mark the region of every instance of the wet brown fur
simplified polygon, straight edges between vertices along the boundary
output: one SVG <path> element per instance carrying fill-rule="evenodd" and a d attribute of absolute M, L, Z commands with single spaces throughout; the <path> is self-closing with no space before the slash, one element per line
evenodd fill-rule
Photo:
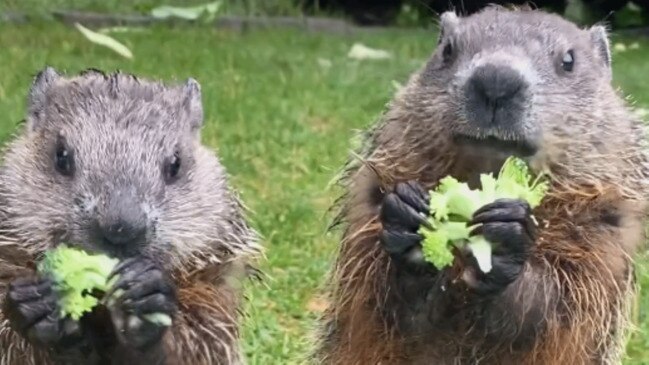
<path fill-rule="evenodd" d="M 532 306 L 539 306 L 546 324 L 544 333 L 527 349 L 516 351 L 505 341 L 488 341 L 472 329 L 472 323 L 456 317 L 451 328 L 441 328 L 425 333 L 407 333 L 399 329 L 394 301 L 398 294 L 389 257 L 380 246 L 378 239 L 381 227 L 378 215 L 382 195 L 398 182 L 415 180 L 432 189 L 440 178 L 450 174 L 468 179 L 474 176 L 473 163 L 453 145 L 442 120 L 449 105 L 455 103 L 444 94 L 421 89 L 417 82 L 422 74 L 416 73 L 391 103 L 381 122 L 366 134 L 363 148 L 349 163 L 341 179 L 344 190 L 336 223 L 343 227 L 342 240 L 331 278 L 330 306 L 324 316 L 314 359 L 318 364 L 461 364 L 478 362 L 482 364 L 620 364 L 623 354 L 629 304 L 633 297 L 633 256 L 645 240 L 644 226 L 649 192 L 648 179 L 649 174 L 642 125 L 629 110 L 621 96 L 607 84 L 598 88 L 598 104 L 579 109 L 579 113 L 566 113 L 565 109 L 555 108 L 556 117 L 562 120 L 541 148 L 542 153 L 531 162 L 535 170 L 547 170 L 552 176 L 552 190 L 534 213 L 541 226 L 533 253 L 520 277 L 506 289 L 502 297 L 512 303 L 511 316 L 519 316 L 513 322 L 519 324 Z M 457 261 L 445 274 L 455 295 L 440 315 L 451 317 L 466 298 L 462 279 L 462 263 Z M 612 215 L 620 220 L 611 224 L 605 220 Z M 535 294 L 541 293 L 542 303 L 534 302 Z"/>

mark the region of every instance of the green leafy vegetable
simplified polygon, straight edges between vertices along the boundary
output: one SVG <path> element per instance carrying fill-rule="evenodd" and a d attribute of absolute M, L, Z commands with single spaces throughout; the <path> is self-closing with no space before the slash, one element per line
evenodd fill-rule
<path fill-rule="evenodd" d="M 172 320 L 170 316 L 166 314 L 162 313 L 150 313 L 152 314 L 147 314 L 143 315 L 143 319 L 144 318 L 148 321 L 161 326 L 169 326 L 172 324 Z"/>
<path fill-rule="evenodd" d="M 44 259 L 38 265 L 38 271 L 51 277 L 54 282 L 55 289 L 59 292 L 60 298 L 61 316 L 69 316 L 75 320 L 80 319 L 83 314 L 92 310 L 99 302 L 98 298 L 91 295 L 92 290 L 107 291 L 109 284 L 106 280 L 119 260 L 103 255 L 91 255 L 79 249 L 69 247 L 65 245 L 61 245 L 54 249 L 46 252 Z"/>
<path fill-rule="evenodd" d="M 548 182 L 543 180 L 541 174 L 532 180 L 527 166 L 524 161 L 515 157 L 509 157 L 505 162 L 500 171 L 497 179 L 491 174 L 484 174 L 480 175 L 481 190 L 471 190 L 467 183 L 460 182 L 451 176 L 443 177 L 435 190 L 430 192 L 429 206 L 432 213 L 428 220 L 432 229 L 422 226 L 420 232 L 424 238 L 422 245 L 424 257 L 427 261 L 440 268 L 450 265 L 454 259 L 450 248 L 461 243 L 466 243 L 475 257 L 481 270 L 485 273 L 491 271 L 491 244 L 482 236 L 469 236 L 471 228 L 468 224 L 475 211 L 485 205 L 504 198 L 525 200 L 533 208 L 540 204 L 549 187 Z"/>

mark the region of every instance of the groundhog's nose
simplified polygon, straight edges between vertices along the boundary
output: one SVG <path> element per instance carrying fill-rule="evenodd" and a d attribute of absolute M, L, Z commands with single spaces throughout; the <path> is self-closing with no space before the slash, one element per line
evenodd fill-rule
<path fill-rule="evenodd" d="M 146 215 L 140 205 L 136 195 L 128 189 L 115 192 L 108 198 L 103 210 L 97 218 L 95 229 L 95 236 L 105 244 L 118 246 L 121 245 L 139 245 L 144 243 L 147 230 L 147 224 Z"/>
<path fill-rule="evenodd" d="M 104 225 L 100 225 L 101 235 L 105 243 L 114 245 L 139 244 L 144 240 L 146 233 L 146 226 L 137 222 L 128 222 L 120 220 L 112 224 Z"/>
<path fill-rule="evenodd" d="M 528 85 L 520 73 L 510 67 L 489 64 L 477 67 L 466 83 L 466 106 L 471 122 L 477 123 L 484 128 L 495 124 L 510 125 L 519 121 L 523 115 L 525 103 L 525 92 Z"/>

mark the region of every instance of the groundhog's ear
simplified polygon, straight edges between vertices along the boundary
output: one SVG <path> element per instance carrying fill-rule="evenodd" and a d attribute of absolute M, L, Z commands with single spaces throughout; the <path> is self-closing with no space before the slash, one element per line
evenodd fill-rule
<path fill-rule="evenodd" d="M 459 23 L 459 19 L 457 15 L 454 11 L 447 11 L 442 13 L 440 17 L 439 33 L 438 40 L 438 45 L 444 39 L 445 35 L 452 34 Z"/>
<path fill-rule="evenodd" d="M 607 30 L 605 26 L 601 25 L 595 25 L 590 28 L 590 32 L 591 38 L 592 43 L 595 48 L 596 53 L 600 58 L 607 68 L 611 68 L 611 57 L 610 44 Z"/>
<path fill-rule="evenodd" d="M 55 82 L 60 76 L 54 68 L 48 66 L 42 70 L 34 77 L 28 96 L 27 105 L 31 127 L 36 127 L 36 124 L 47 100 L 47 94 L 49 90 Z"/>
<path fill-rule="evenodd" d="M 200 128 L 203 123 L 203 113 L 201 89 L 200 85 L 194 78 L 188 78 L 183 87 L 183 107 L 185 111 L 192 130 Z"/>

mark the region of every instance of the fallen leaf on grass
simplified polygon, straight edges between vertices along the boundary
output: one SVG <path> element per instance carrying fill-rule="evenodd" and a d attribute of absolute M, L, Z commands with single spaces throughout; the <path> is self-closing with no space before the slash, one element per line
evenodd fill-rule
<path fill-rule="evenodd" d="M 329 68 L 333 65 L 332 64 L 331 60 L 323 58 L 318 58 L 317 61 L 320 67 L 325 68 Z"/>
<path fill-rule="evenodd" d="M 211 17 L 217 12 L 221 4 L 221 1 L 214 2 L 202 5 L 190 7 L 185 7 L 161 6 L 155 8 L 151 10 L 151 15 L 156 18 L 161 19 L 172 17 L 176 17 L 191 20 L 197 19 L 206 11 L 209 17 Z"/>
<path fill-rule="evenodd" d="M 649 109 L 643 108 L 637 108 L 632 111 L 637 115 L 637 116 L 643 119 L 648 116 L 649 116 Z"/>
<path fill-rule="evenodd" d="M 78 23 L 75 23 L 75 27 L 89 40 L 94 43 L 100 45 L 107 47 L 126 58 L 131 59 L 133 56 L 131 52 L 127 47 L 111 37 L 107 35 L 95 32 L 85 27 Z"/>
<path fill-rule="evenodd" d="M 613 50 L 617 52 L 623 52 L 627 50 L 627 46 L 623 43 L 618 43 L 614 44 Z"/>
<path fill-rule="evenodd" d="M 113 33 L 119 33 L 138 32 L 143 32 L 148 30 L 142 27 L 131 27 L 117 26 L 115 27 L 102 28 L 98 30 L 98 33 L 106 34 Z"/>
<path fill-rule="evenodd" d="M 371 59 L 375 60 L 382 59 L 387 59 L 391 58 L 391 54 L 384 50 L 370 48 L 360 43 L 357 43 L 353 45 L 348 54 L 349 58 L 362 60 L 363 59 Z"/>
<path fill-rule="evenodd" d="M 636 50 L 640 48 L 640 44 L 638 42 L 634 42 L 627 46 L 626 44 L 622 43 L 618 43 L 614 44 L 613 49 L 616 52 L 624 52 L 628 50 Z"/>

